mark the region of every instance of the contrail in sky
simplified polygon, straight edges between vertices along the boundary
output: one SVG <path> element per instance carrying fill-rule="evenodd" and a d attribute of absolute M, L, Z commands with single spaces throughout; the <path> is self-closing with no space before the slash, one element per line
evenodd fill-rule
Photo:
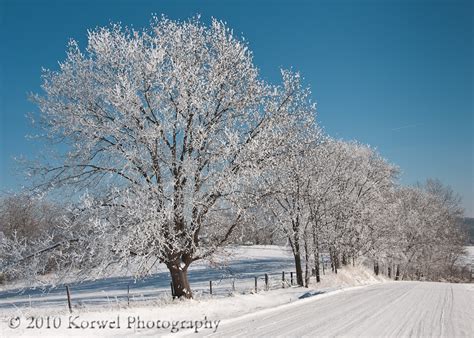
<path fill-rule="evenodd" d="M 390 129 L 393 131 L 398 131 L 404 129 L 413 128 L 421 125 L 419 124 L 410 124 L 408 125 L 402 126 L 400 127 Z"/>

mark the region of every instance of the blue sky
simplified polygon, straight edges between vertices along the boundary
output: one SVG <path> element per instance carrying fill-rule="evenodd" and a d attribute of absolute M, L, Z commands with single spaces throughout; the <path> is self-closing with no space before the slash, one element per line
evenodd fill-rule
<path fill-rule="evenodd" d="M 21 155 L 32 157 L 39 147 L 24 137 L 32 131 L 24 114 L 38 110 L 27 99 L 28 92 L 40 92 L 41 67 L 56 69 L 58 61 L 64 60 L 67 41 L 73 37 L 84 47 L 88 29 L 118 21 L 138 28 L 148 25 L 152 13 L 164 14 L 174 19 L 184 19 L 199 13 L 206 22 L 212 16 L 227 22 L 236 33 L 245 37 L 254 53 L 256 64 L 265 80 L 278 81 L 280 67 L 290 67 L 301 72 L 313 92 L 313 99 L 318 103 L 318 120 L 332 136 L 347 139 L 354 139 L 373 145 L 390 161 L 402 167 L 402 184 L 412 184 L 430 177 L 439 178 L 462 195 L 468 215 L 474 216 L 473 27 L 473 1 L 300 1 L 120 1 L 16 1 L 0 0 L 0 191 L 15 190 L 25 183 L 12 158 Z"/>

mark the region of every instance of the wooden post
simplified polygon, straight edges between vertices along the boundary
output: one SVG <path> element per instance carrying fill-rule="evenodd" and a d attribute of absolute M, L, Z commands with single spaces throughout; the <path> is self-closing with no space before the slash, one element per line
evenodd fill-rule
<path fill-rule="evenodd" d="M 130 286 L 131 285 L 127 284 L 127 303 L 129 307 L 130 305 Z"/>
<path fill-rule="evenodd" d="M 232 291 L 235 292 L 235 278 L 233 278 L 232 281 Z"/>
<path fill-rule="evenodd" d="M 68 307 L 71 314 L 72 312 L 72 308 L 71 297 L 70 290 L 68 285 L 66 285 L 66 289 L 67 295 Z"/>
<path fill-rule="evenodd" d="M 172 299 L 175 299 L 175 296 L 173 284 L 174 283 L 170 282 L 171 293 L 172 295 Z"/>
<path fill-rule="evenodd" d="M 285 273 L 286 272 L 282 271 L 282 288 L 285 288 Z"/>
<path fill-rule="evenodd" d="M 265 288 L 267 292 L 269 289 L 269 288 L 268 281 L 269 283 L 268 275 L 269 274 L 265 273 Z"/>
<path fill-rule="evenodd" d="M 209 281 L 210 294 L 212 295 L 213 294 L 212 287 L 212 280 Z"/>
<path fill-rule="evenodd" d="M 293 272 L 290 272 L 290 285 L 293 285 Z"/>
<path fill-rule="evenodd" d="M 259 292 L 258 291 L 257 286 L 257 277 L 254 277 L 255 281 L 255 293 Z"/>

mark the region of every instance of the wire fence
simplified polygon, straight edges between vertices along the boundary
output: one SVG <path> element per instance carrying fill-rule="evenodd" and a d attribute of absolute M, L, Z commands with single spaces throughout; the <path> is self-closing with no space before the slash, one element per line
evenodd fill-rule
<path fill-rule="evenodd" d="M 160 274 L 153 279 L 136 283 L 129 279 L 110 279 L 98 282 L 80 283 L 59 286 L 52 290 L 44 292 L 16 293 L 3 293 L 0 297 L 0 309 L 22 309 L 27 308 L 31 309 L 48 307 L 65 308 L 72 312 L 76 309 L 86 308 L 96 306 L 111 306 L 124 307 L 151 302 L 169 302 L 173 297 L 173 290 L 172 285 L 168 284 L 170 279 L 168 274 Z M 261 271 L 255 272 L 236 273 L 232 270 L 223 269 L 218 273 L 203 273 L 191 279 L 193 293 L 196 298 L 225 297 L 234 294 L 261 293 L 266 291 L 292 287 L 297 285 L 296 272 L 289 270 L 278 272 L 261 273 Z M 377 262 L 373 266 L 375 276 L 379 274 L 394 280 L 399 280 L 399 267 L 394 264 L 381 264 Z M 331 263 L 322 260 L 320 264 L 322 275 L 326 272 L 331 272 Z M 468 271 L 471 283 L 474 273 L 470 266 Z"/>
<path fill-rule="evenodd" d="M 131 282 L 112 289 L 107 290 L 81 290 L 69 285 L 58 286 L 54 292 L 39 293 L 34 295 L 14 296 L 11 300 L 0 303 L 0 308 L 14 309 L 25 308 L 63 307 L 72 312 L 76 309 L 103 305 L 123 307 L 140 304 L 145 302 L 162 301 L 172 299 L 173 295 L 172 285 L 168 288 L 141 287 Z M 192 283 L 194 295 L 201 298 L 216 297 L 223 297 L 235 294 L 262 293 L 266 291 L 296 286 L 296 273 L 292 271 L 283 271 L 279 273 L 269 273 L 247 274 L 243 276 L 234 276 L 224 275 L 217 279 L 211 279 L 207 282 Z"/>

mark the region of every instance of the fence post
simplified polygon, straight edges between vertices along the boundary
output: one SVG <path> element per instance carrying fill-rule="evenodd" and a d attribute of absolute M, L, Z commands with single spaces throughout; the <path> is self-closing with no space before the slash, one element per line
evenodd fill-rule
<path fill-rule="evenodd" d="M 290 284 L 293 285 L 293 272 L 290 272 Z"/>
<path fill-rule="evenodd" d="M 232 281 L 232 291 L 235 292 L 235 278 L 233 278 Z"/>
<path fill-rule="evenodd" d="M 129 307 L 130 304 L 130 286 L 131 285 L 127 284 L 127 303 Z"/>
<path fill-rule="evenodd" d="M 213 294 L 212 287 L 212 280 L 209 281 L 210 294 L 212 295 Z"/>
<path fill-rule="evenodd" d="M 258 291 L 257 286 L 257 277 L 254 277 L 255 281 L 255 293 L 259 292 Z"/>
<path fill-rule="evenodd" d="M 282 288 L 285 288 L 285 273 L 286 272 L 282 271 Z"/>
<path fill-rule="evenodd" d="M 66 289 L 67 295 L 68 306 L 70 313 L 72 313 L 72 309 L 71 298 L 70 290 L 68 285 L 66 285 Z"/>
<path fill-rule="evenodd" d="M 172 299 L 175 299 L 175 296 L 173 284 L 174 283 L 170 282 L 170 286 L 171 290 Z"/>
<path fill-rule="evenodd" d="M 269 274 L 265 273 L 265 288 L 267 292 L 269 289 L 269 288 L 268 281 L 269 283 L 268 275 Z"/>

